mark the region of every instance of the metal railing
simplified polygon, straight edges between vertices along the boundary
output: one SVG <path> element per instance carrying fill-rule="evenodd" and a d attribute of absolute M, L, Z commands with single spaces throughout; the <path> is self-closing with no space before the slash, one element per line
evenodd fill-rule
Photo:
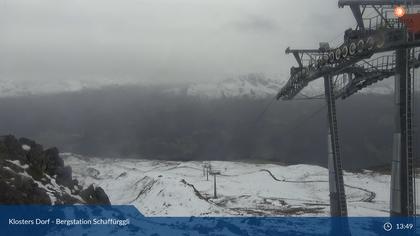
<path fill-rule="evenodd" d="M 366 60 L 360 61 L 357 65 L 361 67 L 367 72 L 372 72 L 376 71 L 389 72 L 395 69 L 395 55 L 384 55 L 368 61 Z"/>

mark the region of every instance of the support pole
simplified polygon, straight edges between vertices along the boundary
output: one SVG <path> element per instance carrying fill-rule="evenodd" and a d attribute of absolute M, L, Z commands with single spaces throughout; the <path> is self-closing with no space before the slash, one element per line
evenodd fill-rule
<path fill-rule="evenodd" d="M 343 177 L 343 173 L 341 161 L 341 156 L 339 143 L 337 121 L 336 112 L 334 90 L 333 92 L 332 76 L 325 76 L 324 79 L 325 90 L 326 100 L 328 107 L 328 124 L 329 128 L 328 141 L 328 160 L 329 180 L 330 202 L 330 212 L 331 216 L 335 217 L 340 216 L 347 216 L 347 207 L 346 200 Z"/>
<path fill-rule="evenodd" d="M 395 87 L 395 128 L 393 140 L 393 154 L 391 180 L 390 216 L 414 216 L 414 182 L 413 149 L 412 108 L 412 79 L 409 73 L 408 60 L 408 49 L 398 49 L 396 52 L 396 64 Z"/>
<path fill-rule="evenodd" d="M 212 175 L 214 176 L 214 198 L 217 198 L 216 185 L 216 174 Z"/>

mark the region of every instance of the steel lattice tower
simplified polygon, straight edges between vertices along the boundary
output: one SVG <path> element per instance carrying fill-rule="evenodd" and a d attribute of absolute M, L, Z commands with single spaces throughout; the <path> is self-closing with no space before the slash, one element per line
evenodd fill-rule
<path fill-rule="evenodd" d="M 414 79 L 410 74 L 410 69 L 420 67 L 420 52 L 415 48 L 420 46 L 420 36 L 413 34 L 408 34 L 407 26 L 394 16 L 394 6 L 405 6 L 408 10 L 420 7 L 420 0 L 339 0 L 337 4 L 341 7 L 349 6 L 358 25 L 353 29 L 349 29 L 344 32 L 343 44 L 331 49 L 329 43 L 320 43 L 319 49 L 286 49 L 286 54 L 293 54 L 299 67 L 292 67 L 290 79 L 278 93 L 277 99 L 290 100 L 294 98 L 312 81 L 322 78 L 324 79 L 324 94 L 328 109 L 328 160 L 331 216 L 347 216 L 347 210 L 342 168 L 340 146 L 337 124 L 337 115 L 335 101 L 338 97 L 344 99 L 356 93 L 360 90 L 384 79 L 394 76 L 395 80 L 395 123 L 392 168 L 390 215 L 395 216 L 411 216 L 415 214 L 415 188 L 413 126 L 413 87 Z M 367 14 L 368 11 L 375 14 L 372 18 Z"/>

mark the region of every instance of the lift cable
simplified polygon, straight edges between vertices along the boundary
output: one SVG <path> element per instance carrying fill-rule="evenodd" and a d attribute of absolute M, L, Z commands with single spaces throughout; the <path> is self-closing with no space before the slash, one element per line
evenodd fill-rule
<path fill-rule="evenodd" d="M 276 97 L 272 97 L 274 98 L 270 100 L 264 108 L 259 114 L 255 120 L 254 124 L 256 127 L 266 113 L 276 100 L 277 100 Z M 288 102 L 294 101 L 311 100 L 319 100 L 324 99 L 323 95 L 317 95 L 312 97 L 302 94 L 301 95 L 305 97 L 301 98 L 295 98 L 292 100 L 285 101 Z M 327 106 L 323 107 L 324 108 Z"/>
<path fill-rule="evenodd" d="M 276 96 L 274 96 L 270 101 L 259 114 L 256 119 L 254 123 L 254 124 L 256 127 L 265 114 L 269 109 L 271 106 L 276 100 Z"/>
<path fill-rule="evenodd" d="M 289 131 L 292 131 L 298 128 L 307 123 L 307 121 L 311 120 L 312 119 L 317 115 L 323 111 L 324 111 L 326 107 L 327 109 L 327 105 L 323 105 L 318 109 L 308 115 L 309 116 L 304 117 L 296 122 L 295 121 L 296 125 L 292 126 Z"/>

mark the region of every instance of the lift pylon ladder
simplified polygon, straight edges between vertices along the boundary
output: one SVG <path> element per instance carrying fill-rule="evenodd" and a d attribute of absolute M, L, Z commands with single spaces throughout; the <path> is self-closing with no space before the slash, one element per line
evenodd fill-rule
<path fill-rule="evenodd" d="M 391 199 L 390 212 L 391 216 L 413 216 L 415 211 L 414 186 L 414 173 L 413 136 L 413 126 L 412 122 L 413 118 L 412 109 L 412 85 L 413 81 L 410 75 L 408 65 L 408 59 L 409 54 L 407 49 L 399 49 L 396 53 L 396 62 L 395 89 L 395 126 L 394 136 L 392 169 L 391 184 Z"/>
<path fill-rule="evenodd" d="M 329 131 L 328 136 L 328 160 L 329 180 L 330 202 L 330 214 L 335 217 L 340 216 L 347 216 L 347 208 L 343 177 L 343 172 L 341 160 L 341 156 L 338 132 L 337 121 L 337 115 L 336 111 L 334 89 L 333 85 L 332 76 L 324 76 L 325 95 L 328 108 L 328 127 Z"/>

